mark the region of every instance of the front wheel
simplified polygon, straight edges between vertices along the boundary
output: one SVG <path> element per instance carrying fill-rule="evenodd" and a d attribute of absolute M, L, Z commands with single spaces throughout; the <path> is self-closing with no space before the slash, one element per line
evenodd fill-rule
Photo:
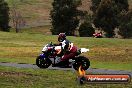
<path fill-rule="evenodd" d="M 52 62 L 48 59 L 42 56 L 38 56 L 36 59 L 36 65 L 41 68 L 48 68 L 51 64 Z"/>
<path fill-rule="evenodd" d="M 87 70 L 89 68 L 90 64 L 90 63 L 89 59 L 83 56 L 80 56 L 75 58 L 75 64 L 74 62 L 73 67 L 75 70 L 79 70 L 79 68 L 81 65 L 83 70 Z"/>

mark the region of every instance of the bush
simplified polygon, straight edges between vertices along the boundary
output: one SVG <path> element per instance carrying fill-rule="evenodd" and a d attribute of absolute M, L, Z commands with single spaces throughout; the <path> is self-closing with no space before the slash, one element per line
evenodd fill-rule
<path fill-rule="evenodd" d="M 119 20 L 122 18 L 118 17 L 121 12 L 124 11 L 128 11 L 128 6 L 129 8 L 128 1 L 129 0 L 92 0 L 92 4 L 91 9 L 92 7 L 91 11 L 92 10 L 94 14 L 93 15 L 94 17 L 93 22 L 95 26 L 95 27 L 100 28 L 105 32 L 107 37 L 113 37 L 114 35 L 114 29 L 120 25 L 119 22 Z"/>
<path fill-rule="evenodd" d="M 120 25 L 119 30 L 118 34 L 119 33 L 123 38 L 132 38 L 132 19 L 130 22 L 122 25 Z"/>
<path fill-rule="evenodd" d="M 120 35 L 124 38 L 128 38 L 132 37 L 132 10 L 131 10 L 127 12 L 122 12 L 122 15 L 120 21 L 121 21 L 120 24 L 119 29 L 119 33 L 118 31 L 119 35 Z"/>
<path fill-rule="evenodd" d="M 9 28 L 9 9 L 8 5 L 4 0 L 0 0 L 0 30 L 8 32 L 10 31 Z"/>
<path fill-rule="evenodd" d="M 85 22 L 81 24 L 79 30 L 79 35 L 82 37 L 89 37 L 94 36 L 92 35 L 96 32 L 95 31 L 91 24 L 86 22 Z"/>

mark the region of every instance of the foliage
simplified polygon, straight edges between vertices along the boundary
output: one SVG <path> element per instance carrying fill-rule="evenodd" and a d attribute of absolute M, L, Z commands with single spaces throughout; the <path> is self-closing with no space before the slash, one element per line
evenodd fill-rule
<path fill-rule="evenodd" d="M 52 26 L 53 26 L 51 30 L 52 34 L 57 34 L 61 32 L 66 32 L 67 35 L 74 35 L 74 31 L 78 25 L 79 24 L 79 20 L 77 16 L 78 16 L 79 10 L 78 12 L 77 8 L 80 4 L 80 0 L 54 0 L 53 4 L 52 2 L 53 9 L 50 14 L 51 16 L 51 18 L 52 22 L 51 20 Z"/>
<path fill-rule="evenodd" d="M 95 31 L 91 24 L 86 22 L 85 22 L 81 24 L 79 30 L 79 35 L 82 37 L 89 37 L 93 36 L 93 35 Z"/>
<path fill-rule="evenodd" d="M 121 23 L 119 27 L 119 32 L 118 32 L 123 38 L 127 38 L 132 37 L 132 10 L 128 11 L 130 12 L 123 12 L 121 18 Z"/>
<path fill-rule="evenodd" d="M 0 30 L 8 32 L 10 31 L 9 28 L 9 9 L 8 5 L 4 0 L 0 0 Z"/>
<path fill-rule="evenodd" d="M 95 14 L 98 7 L 101 1 L 102 0 L 91 0 L 92 4 L 92 6 L 90 8 L 93 12 Z"/>
<path fill-rule="evenodd" d="M 99 3 L 99 0 L 98 3 L 99 5 L 96 6 L 99 6 L 95 8 L 94 11 L 95 15 L 94 16 L 94 21 L 93 21 L 96 27 L 99 28 L 100 28 L 107 33 L 107 37 L 113 37 L 114 33 L 115 26 L 116 27 L 117 27 L 121 24 L 119 24 L 120 19 L 119 16 L 121 12 L 125 10 L 126 12 L 128 9 L 128 0 L 103 0 Z M 94 4 L 93 5 L 94 7 Z"/>
<path fill-rule="evenodd" d="M 113 30 L 118 24 L 117 23 L 117 19 L 116 21 L 117 16 L 115 15 L 117 15 L 115 7 L 115 3 L 109 0 L 102 0 L 102 1 L 99 6 L 97 10 L 96 16 L 94 20 L 94 23 L 96 27 L 100 28 L 101 27 L 103 31 L 104 31 L 109 35 L 106 37 L 112 37 L 114 35 L 114 31 Z"/>
<path fill-rule="evenodd" d="M 89 37 L 93 36 L 93 35 L 95 32 L 94 27 L 93 29 L 91 22 L 92 24 L 92 16 L 90 15 L 86 15 L 84 19 L 85 19 L 84 23 L 81 24 L 79 28 L 79 35 L 82 37 Z"/>

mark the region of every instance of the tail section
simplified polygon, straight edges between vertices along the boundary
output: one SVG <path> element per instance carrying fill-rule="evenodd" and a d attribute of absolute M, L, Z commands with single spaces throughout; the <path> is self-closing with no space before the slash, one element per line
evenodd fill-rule
<path fill-rule="evenodd" d="M 89 49 L 83 48 L 81 48 L 81 53 L 84 53 L 89 51 Z"/>

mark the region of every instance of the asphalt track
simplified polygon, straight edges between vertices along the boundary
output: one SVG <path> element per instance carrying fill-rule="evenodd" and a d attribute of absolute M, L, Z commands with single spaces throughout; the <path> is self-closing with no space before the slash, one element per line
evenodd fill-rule
<path fill-rule="evenodd" d="M 90 68 L 87 70 L 85 71 L 89 73 L 100 74 L 127 74 L 131 75 L 132 78 L 132 71 L 116 70 L 112 70 L 104 69 Z M 0 62 L 0 66 L 6 66 L 10 67 L 23 68 L 28 68 L 37 69 L 41 69 L 38 67 L 34 64 L 30 64 L 18 63 L 20 64 L 16 63 L 12 63 Z M 50 66 L 50 67 L 46 69 L 55 70 L 69 70 L 74 71 L 74 69 L 72 68 L 64 68 L 54 67 Z"/>

